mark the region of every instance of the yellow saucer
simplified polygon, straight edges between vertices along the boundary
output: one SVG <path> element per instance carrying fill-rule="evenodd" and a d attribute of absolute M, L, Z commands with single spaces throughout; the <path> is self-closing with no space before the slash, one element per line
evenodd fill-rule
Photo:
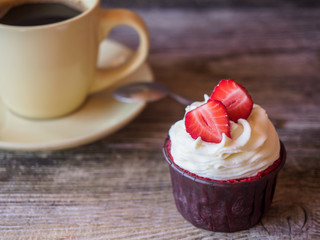
<path fill-rule="evenodd" d="M 26 151 L 41 151 L 65 149 L 85 144 L 97 140 L 110 134 L 118 130 L 124 126 L 137 116 L 145 107 L 145 103 L 122 103 L 112 98 L 112 89 L 128 83 L 139 81 L 153 81 L 153 76 L 152 71 L 148 64 L 144 63 L 137 71 L 130 76 L 120 81 L 119 83 L 107 90 L 90 96 L 84 105 L 79 109 L 73 113 L 61 118 L 46 120 L 32 120 L 19 117 L 7 110 L 0 98 L 0 149 Z M 100 47 L 99 67 L 113 67 L 119 65 L 131 55 L 131 50 L 124 46 L 116 42 L 109 40 L 105 40 Z M 104 54 L 108 51 L 108 55 Z"/>

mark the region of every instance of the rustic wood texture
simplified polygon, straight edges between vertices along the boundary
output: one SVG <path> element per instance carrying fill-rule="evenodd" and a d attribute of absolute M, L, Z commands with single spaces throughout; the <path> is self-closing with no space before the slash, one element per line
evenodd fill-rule
<path fill-rule="evenodd" d="M 162 155 L 161 147 L 171 124 L 183 117 L 184 107 L 168 99 L 150 104 L 137 118 L 121 130 L 99 141 L 73 149 L 53 152 L 20 152 L 0 151 L 0 239 L 20 240 L 25 239 L 81 239 L 85 240 L 102 239 L 299 239 L 320 239 L 320 37 L 320 9 L 222 9 L 192 10 L 136 9 L 143 17 L 149 27 L 152 41 L 149 62 L 154 72 L 156 80 L 163 83 L 176 92 L 200 100 L 204 93 L 210 94 L 213 87 L 220 79 L 232 77 L 247 87 L 255 102 L 263 106 L 276 126 L 280 137 L 287 149 L 288 154 L 287 163 L 279 175 L 274 200 L 268 213 L 258 225 L 251 229 L 235 233 L 215 233 L 195 228 L 181 217 L 174 206 L 168 167 Z M 115 30 L 112 37 L 132 47 L 136 47 L 136 35 L 129 31 L 125 33 Z"/>

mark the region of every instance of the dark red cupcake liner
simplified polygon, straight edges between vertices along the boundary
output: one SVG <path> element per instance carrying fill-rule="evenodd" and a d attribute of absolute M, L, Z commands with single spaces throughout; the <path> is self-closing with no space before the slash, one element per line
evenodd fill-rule
<path fill-rule="evenodd" d="M 226 181 L 217 181 L 198 177 L 187 172 L 175 164 L 172 160 L 170 152 L 170 140 L 168 136 L 163 147 L 164 155 L 169 165 L 171 177 L 174 198 L 177 209 L 184 218 L 197 227 L 217 232 L 233 232 L 248 229 L 257 224 L 270 207 L 274 193 L 278 173 L 285 163 L 286 159 L 286 151 L 282 142 L 280 142 L 281 146 L 278 164 L 274 166 L 272 171 L 268 170 L 266 174 L 260 174 L 259 178 L 254 178 L 230 182 Z"/>

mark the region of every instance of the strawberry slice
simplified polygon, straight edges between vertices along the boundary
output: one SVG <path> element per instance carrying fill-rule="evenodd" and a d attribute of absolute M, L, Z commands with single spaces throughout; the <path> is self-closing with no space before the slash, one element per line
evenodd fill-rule
<path fill-rule="evenodd" d="M 210 97 L 211 100 L 215 99 L 221 101 L 225 106 L 227 110 L 228 114 L 230 120 L 237 122 L 239 118 L 247 119 L 251 112 L 253 107 L 253 102 L 250 96 L 245 88 L 231 79 L 227 79 L 225 80 L 221 80 L 217 86 L 214 89 Z"/>
<path fill-rule="evenodd" d="M 230 130 L 229 119 L 227 115 L 227 111 L 224 105 L 220 101 L 216 100 L 209 100 L 208 102 L 188 112 L 185 117 L 185 121 L 186 131 L 190 134 L 193 139 L 197 139 L 199 136 L 203 141 L 217 143 L 221 142 L 222 138 L 222 133 L 226 133 L 226 136 L 230 137 Z"/>

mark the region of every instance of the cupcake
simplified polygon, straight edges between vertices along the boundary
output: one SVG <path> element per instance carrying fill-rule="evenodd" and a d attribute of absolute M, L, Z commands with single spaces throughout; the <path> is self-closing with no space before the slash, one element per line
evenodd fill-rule
<path fill-rule="evenodd" d="M 285 163 L 286 153 L 284 145 L 280 141 L 276 131 L 263 108 L 253 102 L 250 96 L 245 88 L 231 79 L 221 81 L 214 89 L 210 97 L 206 95 L 204 102 L 195 102 L 188 106 L 183 120 L 176 122 L 170 129 L 163 148 L 164 156 L 169 164 L 174 198 L 177 209 L 183 217 L 195 226 L 203 229 L 220 232 L 233 232 L 247 229 L 257 224 L 270 206 L 275 189 L 277 174 Z"/>

